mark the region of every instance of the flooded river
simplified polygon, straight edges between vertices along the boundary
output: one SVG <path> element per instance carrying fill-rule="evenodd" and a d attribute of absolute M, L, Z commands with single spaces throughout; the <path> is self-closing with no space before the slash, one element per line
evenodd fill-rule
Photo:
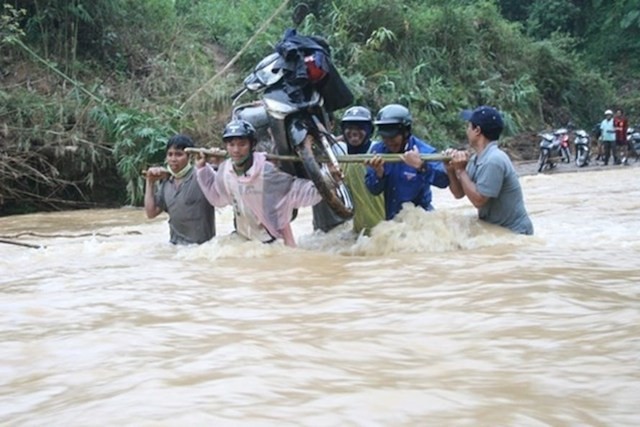
<path fill-rule="evenodd" d="M 242 242 L 231 235 L 231 211 L 218 211 L 218 238 L 199 247 L 169 246 L 166 216 L 147 222 L 141 209 L 81 211 L 0 218 L 0 234 L 15 241 L 47 246 L 39 250 L 0 243 L 0 426 L 553 426 L 638 426 L 640 417 L 640 168 L 618 168 L 583 173 L 527 176 L 521 178 L 536 235 L 527 238 L 479 224 L 468 200 L 454 200 L 447 190 L 435 190 L 436 213 L 406 208 L 396 221 L 380 224 L 370 238 L 355 238 L 345 226 L 326 235 L 312 233 L 310 210 L 303 210 L 293 226 L 300 248 Z"/>

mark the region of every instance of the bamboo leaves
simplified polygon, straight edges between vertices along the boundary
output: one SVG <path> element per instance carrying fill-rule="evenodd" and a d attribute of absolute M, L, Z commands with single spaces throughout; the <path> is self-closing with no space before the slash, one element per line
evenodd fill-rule
<path fill-rule="evenodd" d="M 0 43 L 10 43 L 14 39 L 24 36 L 24 32 L 18 23 L 27 12 L 23 9 L 16 9 L 11 4 L 5 3 L 1 12 L 0 19 Z"/>
<path fill-rule="evenodd" d="M 111 108 L 95 109 L 93 116 L 99 119 L 113 145 L 113 153 L 118 171 L 126 183 L 127 193 L 130 203 L 135 204 L 141 202 L 144 192 L 144 182 L 140 176 L 139 171 L 151 164 L 162 163 L 167 140 L 171 135 L 176 133 L 174 122 L 177 117 L 173 116 L 173 111 L 150 114 L 133 110 L 120 110 Z"/>

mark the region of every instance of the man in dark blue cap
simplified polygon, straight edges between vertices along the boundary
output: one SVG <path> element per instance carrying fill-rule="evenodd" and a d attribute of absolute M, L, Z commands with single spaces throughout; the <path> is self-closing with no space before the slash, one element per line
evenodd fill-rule
<path fill-rule="evenodd" d="M 507 228 L 517 233 L 529 235 L 533 235 L 533 226 L 525 208 L 523 195 L 518 176 L 507 154 L 498 147 L 498 140 L 504 127 L 501 113 L 491 106 L 481 106 L 473 110 L 463 110 L 460 115 L 467 123 L 466 131 L 468 142 L 476 153 L 470 156 L 468 152 L 450 149 L 444 152 L 453 159 L 445 164 L 450 182 L 449 189 L 457 199 L 466 196 L 478 210 L 479 218 L 487 222 Z"/>

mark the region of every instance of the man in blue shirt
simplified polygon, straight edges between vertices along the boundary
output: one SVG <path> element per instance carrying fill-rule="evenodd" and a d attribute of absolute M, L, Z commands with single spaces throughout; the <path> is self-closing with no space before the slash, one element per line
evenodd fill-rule
<path fill-rule="evenodd" d="M 412 117 L 408 109 L 400 104 L 390 104 L 380 109 L 374 122 L 383 143 L 371 146 L 371 152 L 380 154 L 395 153 L 401 154 L 402 163 L 385 162 L 381 156 L 375 156 L 366 163 L 368 167 L 366 172 L 365 183 L 369 191 L 375 195 L 384 193 L 385 205 L 385 215 L 387 220 L 394 218 L 402 208 L 403 203 L 410 202 L 428 211 L 433 210 L 431 186 L 434 185 L 440 188 L 446 188 L 449 184 L 449 178 L 442 162 L 424 162 L 419 155 L 435 153 L 436 149 L 418 138 L 411 134 Z"/>
<path fill-rule="evenodd" d="M 608 165 L 612 153 L 613 155 L 615 164 L 618 164 L 618 160 L 616 146 L 616 135 L 612 109 L 604 111 L 605 119 L 600 123 L 601 139 L 604 150 L 604 165 Z"/>

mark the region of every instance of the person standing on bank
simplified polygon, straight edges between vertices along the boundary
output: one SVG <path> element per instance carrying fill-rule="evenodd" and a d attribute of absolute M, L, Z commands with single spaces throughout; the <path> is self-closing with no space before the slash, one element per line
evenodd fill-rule
<path fill-rule="evenodd" d="M 220 164 L 217 171 L 206 163 L 206 155 L 200 154 L 196 163 L 197 169 L 197 180 L 207 200 L 216 207 L 233 206 L 236 229 L 237 233 L 248 240 L 256 240 L 265 243 L 271 243 L 281 238 L 287 246 L 295 247 L 296 245 L 290 223 L 294 209 L 318 203 L 322 198 L 312 181 L 295 177 L 280 170 L 266 159 L 266 153 L 254 151 L 257 143 L 255 128 L 248 121 L 233 119 L 224 128 L 223 141 L 230 158 Z"/>
<path fill-rule="evenodd" d="M 442 162 L 426 162 L 421 159 L 421 154 L 431 154 L 436 152 L 435 148 L 411 134 L 412 122 L 412 116 L 407 108 L 398 104 L 388 104 L 378 112 L 374 123 L 383 143 L 374 144 L 371 149 L 371 153 L 399 153 L 403 161 L 397 163 L 387 162 L 380 156 L 375 156 L 365 163 L 368 167 L 366 172 L 365 183 L 369 191 L 375 195 L 383 193 L 385 202 L 385 218 L 389 220 L 395 217 L 402 208 L 403 203 L 410 202 L 428 211 L 433 210 L 431 186 L 446 188 L 449 184 L 449 179 Z"/>
<path fill-rule="evenodd" d="M 616 145 L 615 149 L 617 154 L 615 158 L 623 157 L 621 162 L 626 165 L 628 165 L 628 161 L 629 145 L 627 140 L 628 122 L 627 118 L 625 117 L 622 109 L 617 109 L 614 118 L 614 124 L 616 139 Z M 620 164 L 620 161 L 616 161 L 616 164 Z"/>
<path fill-rule="evenodd" d="M 614 123 L 612 110 L 609 109 L 604 112 L 606 118 L 600 123 L 601 136 L 600 136 L 604 152 L 604 165 L 608 165 L 609 160 L 613 151 L 614 163 L 618 163 L 616 144 L 616 133 Z"/>
<path fill-rule="evenodd" d="M 444 153 L 452 158 L 447 164 L 447 171 L 450 181 L 449 189 L 456 199 L 466 196 L 478 211 L 479 219 L 511 230 L 518 234 L 533 235 L 533 226 L 525 208 L 523 195 L 518 176 L 507 154 L 498 147 L 498 140 L 504 127 L 501 115 L 494 107 L 481 106 L 473 110 L 461 111 L 461 117 L 467 122 L 466 133 L 469 144 L 475 152 L 469 159 L 469 152 L 450 149 Z"/>
<path fill-rule="evenodd" d="M 174 244 L 201 244 L 215 236 L 215 210 L 206 199 L 197 182 L 189 156 L 184 150 L 189 147 L 194 147 L 194 142 L 189 136 L 178 134 L 168 140 L 166 150 L 166 162 L 168 166 L 168 170 L 162 167 L 152 167 L 147 170 L 144 201 L 144 207 L 147 218 L 151 219 L 157 217 L 162 211 L 167 212 L 169 216 L 170 242 Z M 154 189 L 159 180 L 159 185 Z"/>

